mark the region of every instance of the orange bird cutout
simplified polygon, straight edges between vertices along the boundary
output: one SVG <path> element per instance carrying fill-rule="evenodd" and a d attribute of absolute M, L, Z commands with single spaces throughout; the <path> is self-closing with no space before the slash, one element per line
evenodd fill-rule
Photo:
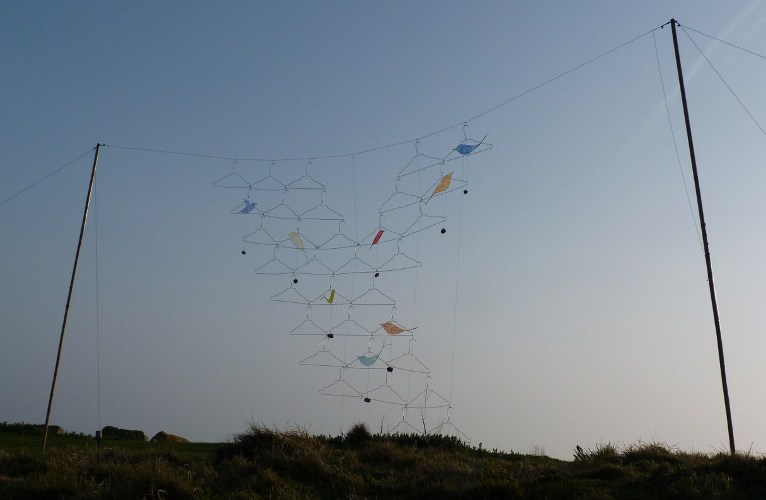
<path fill-rule="evenodd" d="M 386 322 L 381 325 L 386 332 L 390 335 L 397 335 L 404 332 L 413 330 L 416 328 L 406 329 L 402 328 L 391 322 Z"/>
<path fill-rule="evenodd" d="M 446 191 L 450 187 L 452 172 L 448 173 L 450 174 L 445 175 L 436 187 L 430 196 L 432 197 L 439 193 Z"/>
<path fill-rule="evenodd" d="M 384 229 L 380 229 L 377 233 L 372 242 L 371 246 L 372 246 L 378 243 L 380 240 L 384 232 Z"/>

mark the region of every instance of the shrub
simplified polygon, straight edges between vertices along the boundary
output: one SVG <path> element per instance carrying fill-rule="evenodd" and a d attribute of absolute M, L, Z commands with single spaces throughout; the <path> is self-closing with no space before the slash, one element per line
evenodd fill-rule
<path fill-rule="evenodd" d="M 350 444 L 362 444 L 370 441 L 373 437 L 365 423 L 360 422 L 353 425 L 347 433 L 345 437 L 345 441 Z"/>

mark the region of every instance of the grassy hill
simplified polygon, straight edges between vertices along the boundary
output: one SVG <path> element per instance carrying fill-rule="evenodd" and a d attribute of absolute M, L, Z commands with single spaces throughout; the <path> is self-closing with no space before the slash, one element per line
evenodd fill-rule
<path fill-rule="evenodd" d="M 0 499 L 96 498 L 124 499 L 216 498 L 515 498 L 766 498 L 766 459 L 752 456 L 709 455 L 686 453 L 657 444 L 633 445 L 619 451 L 609 444 L 589 450 L 577 449 L 571 462 L 546 457 L 484 450 L 467 446 L 452 437 L 410 435 L 371 435 L 364 426 L 356 425 L 343 437 L 312 436 L 302 431 L 280 432 L 257 426 L 224 444 L 186 443 L 103 442 L 99 448 L 93 438 L 76 434 L 55 435 L 49 438 L 49 449 L 43 454 L 39 430 L 19 424 L 0 424 Z"/>

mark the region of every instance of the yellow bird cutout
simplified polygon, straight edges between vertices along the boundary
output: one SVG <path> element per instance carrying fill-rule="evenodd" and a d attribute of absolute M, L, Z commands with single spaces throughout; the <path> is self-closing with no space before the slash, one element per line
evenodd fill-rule
<path fill-rule="evenodd" d="M 304 244 L 298 232 L 289 232 L 289 237 L 297 249 L 304 250 Z"/>
<path fill-rule="evenodd" d="M 330 304 L 332 304 L 334 300 L 335 296 L 335 290 L 333 289 L 331 289 L 329 298 L 325 297 L 326 301 Z"/>
<path fill-rule="evenodd" d="M 390 335 L 397 335 L 404 332 L 413 330 L 416 328 L 406 329 L 402 328 L 391 322 L 387 322 L 382 324 L 381 323 L 382 328 Z"/>
<path fill-rule="evenodd" d="M 437 194 L 445 191 L 449 188 L 451 181 L 452 172 L 448 173 L 450 174 L 445 175 L 436 187 L 429 198 L 429 199 Z"/>

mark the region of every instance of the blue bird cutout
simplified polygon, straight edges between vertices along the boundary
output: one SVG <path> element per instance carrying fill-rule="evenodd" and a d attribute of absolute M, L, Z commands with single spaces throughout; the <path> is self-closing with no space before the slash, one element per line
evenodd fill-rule
<path fill-rule="evenodd" d="M 483 143 L 486 135 L 480 142 L 474 145 L 466 144 L 467 143 L 462 143 L 453 149 L 462 155 L 467 155 L 471 153 L 479 147 Z"/>
<path fill-rule="evenodd" d="M 249 200 L 245 199 L 244 200 L 244 206 L 239 212 L 239 213 L 244 214 L 248 214 L 255 208 L 256 204 L 255 202 L 250 202 Z"/>

